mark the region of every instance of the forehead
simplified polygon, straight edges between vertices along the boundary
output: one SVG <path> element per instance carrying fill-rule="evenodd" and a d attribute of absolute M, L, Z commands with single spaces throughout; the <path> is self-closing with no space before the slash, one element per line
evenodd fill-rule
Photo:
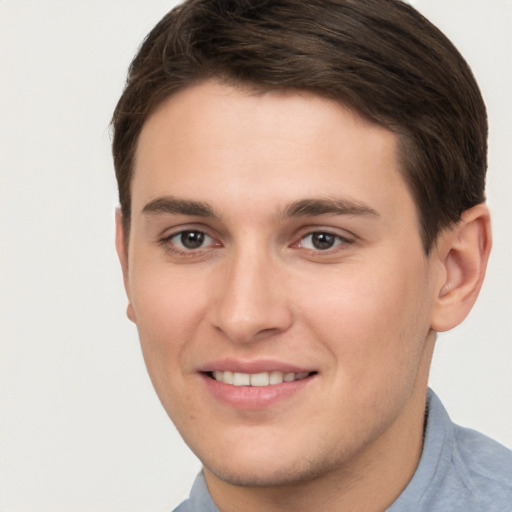
<path fill-rule="evenodd" d="M 242 198 L 245 204 L 280 202 L 297 201 L 304 197 L 335 195 L 348 196 L 358 201 L 379 203 L 397 192 L 409 195 L 398 168 L 396 135 L 387 129 L 367 121 L 339 103 L 309 93 L 294 91 L 257 93 L 247 89 L 236 88 L 215 82 L 207 82 L 184 90 L 165 101 L 147 121 L 141 133 L 136 154 L 132 187 L 133 212 L 140 211 L 146 203 L 162 195 L 170 195 L 193 199 L 228 202 L 233 205 Z"/>

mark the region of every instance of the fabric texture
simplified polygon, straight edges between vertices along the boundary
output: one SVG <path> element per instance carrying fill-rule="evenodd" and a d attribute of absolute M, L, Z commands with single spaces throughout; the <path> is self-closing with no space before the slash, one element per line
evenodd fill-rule
<path fill-rule="evenodd" d="M 480 433 L 453 424 L 438 397 L 429 389 L 427 399 L 427 413 L 424 445 L 419 464 L 413 477 L 404 491 L 386 512 L 476 512 L 512 512 L 512 451 Z M 220 512 L 209 495 L 203 474 L 200 472 L 191 490 L 190 498 L 177 507 L 174 512 Z"/>

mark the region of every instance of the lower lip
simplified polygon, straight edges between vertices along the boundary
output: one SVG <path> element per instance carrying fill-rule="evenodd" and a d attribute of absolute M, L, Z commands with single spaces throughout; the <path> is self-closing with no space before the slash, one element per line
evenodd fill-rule
<path fill-rule="evenodd" d="M 210 393 L 217 399 L 223 403 L 231 407 L 243 410 L 255 410 L 268 408 L 274 404 L 291 397 L 297 394 L 310 384 L 314 377 L 314 375 L 295 381 L 266 386 L 236 386 L 219 382 L 205 374 L 202 374 L 203 379 Z"/>

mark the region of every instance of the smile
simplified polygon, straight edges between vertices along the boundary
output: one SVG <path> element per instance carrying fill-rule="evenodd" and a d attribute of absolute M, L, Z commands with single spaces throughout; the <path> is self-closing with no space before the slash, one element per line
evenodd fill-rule
<path fill-rule="evenodd" d="M 263 372 L 254 374 L 228 371 L 213 371 L 209 375 L 217 381 L 226 384 L 236 386 L 249 386 L 258 387 L 271 386 L 281 384 L 284 382 L 291 382 L 304 379 L 311 375 L 311 372 L 303 372 L 295 373 L 291 372 L 287 373 L 279 371 Z"/>
<path fill-rule="evenodd" d="M 237 411 L 260 411 L 267 410 L 277 403 L 282 403 L 286 400 L 293 400 L 293 397 L 305 392 L 315 383 L 320 372 L 313 370 L 306 371 L 304 367 L 294 366 L 283 362 L 259 360 L 251 361 L 230 360 L 224 359 L 202 368 L 200 374 L 209 394 L 231 409 Z"/>

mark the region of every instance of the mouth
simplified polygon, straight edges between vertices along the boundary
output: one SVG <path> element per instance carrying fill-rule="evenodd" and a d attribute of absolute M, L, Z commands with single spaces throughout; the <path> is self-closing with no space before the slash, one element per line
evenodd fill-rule
<path fill-rule="evenodd" d="M 259 387 L 269 387 L 292 382 L 303 380 L 316 374 L 318 372 L 290 372 L 274 371 L 255 373 L 246 373 L 230 371 L 223 371 L 217 370 L 204 373 L 210 378 L 221 383 L 234 386 Z"/>
<path fill-rule="evenodd" d="M 301 364 L 297 365 L 284 360 L 268 359 L 253 359 L 225 358 L 209 362 L 198 369 L 198 373 L 201 377 L 209 396 L 213 397 L 219 402 L 233 411 L 251 411 L 258 414 L 263 411 L 274 411 L 273 406 L 279 404 L 280 410 L 287 403 L 290 407 L 297 402 L 297 398 L 312 389 L 318 389 L 315 385 L 320 374 L 319 370 Z"/>

